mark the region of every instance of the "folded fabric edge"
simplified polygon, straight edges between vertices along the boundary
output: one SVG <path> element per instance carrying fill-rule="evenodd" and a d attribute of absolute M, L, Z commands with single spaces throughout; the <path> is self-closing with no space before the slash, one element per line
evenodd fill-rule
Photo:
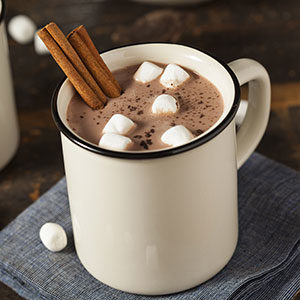
<path fill-rule="evenodd" d="M 30 300 L 49 300 L 50 298 L 43 295 L 36 289 L 35 289 L 33 284 L 29 282 L 27 282 L 26 278 L 21 279 L 22 275 L 23 274 L 18 274 L 12 275 L 14 274 L 10 272 L 1 265 L 0 270 L 0 280 L 14 291 L 19 295 L 24 298 Z M 54 298 L 53 296 L 49 295 L 51 299 L 55 299 L 59 300 L 58 298 Z"/>
<path fill-rule="evenodd" d="M 278 275 L 279 273 L 283 271 L 291 265 L 296 259 L 299 255 L 299 248 L 300 240 L 298 240 L 295 244 L 292 249 L 284 260 L 279 264 L 275 266 L 271 269 L 260 274 L 252 277 L 243 282 L 228 299 L 229 300 L 234 300 L 237 296 L 239 300 L 240 299 L 247 294 L 249 294 L 250 289 L 251 290 L 251 294 L 253 293 L 260 288 L 260 284 L 262 283 L 264 284 L 268 282 Z"/>
<path fill-rule="evenodd" d="M 300 260 L 300 255 L 298 255 L 288 266 L 279 272 L 270 280 L 264 282 L 259 286 L 240 297 L 239 300 L 264 300 L 268 299 L 277 300 L 291 300 L 296 294 L 300 289 L 300 278 L 299 274 Z M 287 277 L 287 273 L 289 278 L 288 285 L 288 289 L 286 286 L 287 282 L 282 282 L 282 278 Z"/>

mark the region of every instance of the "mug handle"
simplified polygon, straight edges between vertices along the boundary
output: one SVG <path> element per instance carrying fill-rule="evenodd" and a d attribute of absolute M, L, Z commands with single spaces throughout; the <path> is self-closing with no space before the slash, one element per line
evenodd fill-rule
<path fill-rule="evenodd" d="M 269 75 L 264 67 L 257 62 L 251 59 L 242 58 L 234 61 L 228 64 L 235 74 L 239 82 L 240 86 L 248 82 L 249 82 L 248 103 L 247 111 L 244 119 L 237 133 L 237 166 L 239 169 L 253 152 L 260 141 L 266 129 L 270 113 L 271 99 L 271 92 Z"/>

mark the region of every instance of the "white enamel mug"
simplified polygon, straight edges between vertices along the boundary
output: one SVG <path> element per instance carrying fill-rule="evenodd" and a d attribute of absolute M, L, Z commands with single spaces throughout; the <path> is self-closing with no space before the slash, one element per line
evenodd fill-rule
<path fill-rule="evenodd" d="M 7 39 L 4 20 L 5 11 L 4 2 L 0 0 L 0 92 L 0 141 L 1 139 L 0 148 L 0 170 L 9 162 L 14 155 L 17 149 L 19 142 L 19 133 L 16 110 L 14 98 L 13 87 L 10 68 L 9 59 L 9 55 Z"/>
<path fill-rule="evenodd" d="M 193 287 L 209 279 L 223 268 L 233 255 L 238 240 L 237 170 L 254 150 L 261 138 L 267 125 L 270 108 L 270 83 L 267 71 L 258 63 L 249 59 L 236 60 L 228 66 L 204 52 L 186 46 L 171 44 L 142 44 L 115 49 L 101 54 L 111 71 L 148 60 L 164 63 L 175 63 L 191 69 L 205 77 L 219 89 L 224 99 L 224 113 L 212 128 L 190 142 L 181 146 L 157 151 L 137 152 L 125 151 L 121 152 L 102 149 L 80 138 L 71 130 L 66 121 L 66 110 L 74 91 L 69 81 L 65 80 L 56 90 L 52 102 L 52 111 L 54 119 L 61 133 L 64 160 L 75 245 L 78 256 L 83 265 L 95 278 L 112 287 L 128 292 L 151 295 L 174 293 Z M 235 129 L 235 115 L 239 105 L 240 85 L 249 82 L 249 106 L 244 121 L 237 135 Z"/>

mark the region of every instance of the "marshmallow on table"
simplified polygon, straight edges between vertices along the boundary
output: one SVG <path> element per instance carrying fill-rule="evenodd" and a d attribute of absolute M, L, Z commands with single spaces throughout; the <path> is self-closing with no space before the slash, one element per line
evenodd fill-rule
<path fill-rule="evenodd" d="M 118 134 L 112 133 L 105 133 L 101 138 L 99 142 L 99 146 L 107 149 L 118 150 L 126 150 L 132 144 L 132 140 L 129 138 Z"/>
<path fill-rule="evenodd" d="M 25 15 L 19 15 L 14 17 L 10 20 L 10 21 L 8 25 L 8 31 L 12 38 L 16 41 L 21 44 L 26 44 L 32 41 L 36 32 L 37 28 L 33 21 L 27 16 Z"/>
<path fill-rule="evenodd" d="M 150 82 L 151 81 L 155 79 L 162 73 L 163 69 L 156 65 L 152 63 L 148 62 L 143 62 L 134 75 L 134 79 L 137 81 L 144 83 Z"/>
<path fill-rule="evenodd" d="M 177 103 L 175 98 L 170 95 L 166 94 L 162 94 L 156 98 L 152 106 L 152 112 L 156 114 L 165 113 L 175 113 L 177 110 Z"/>
<path fill-rule="evenodd" d="M 179 66 L 175 64 L 169 64 L 165 69 L 162 75 L 161 74 L 160 83 L 163 85 L 168 88 L 175 88 L 181 84 L 185 81 L 190 77 L 188 73 L 185 70 Z"/>
<path fill-rule="evenodd" d="M 192 139 L 194 138 L 193 134 L 185 127 L 182 125 L 177 125 L 173 127 L 172 127 L 166 131 L 164 133 L 161 137 L 162 142 L 171 146 L 178 146 L 188 142 Z"/>
<path fill-rule="evenodd" d="M 132 120 L 125 116 L 121 114 L 114 114 L 107 123 L 104 128 L 102 132 L 105 133 L 113 133 L 123 135 L 127 134 L 135 125 L 135 124 Z"/>
<path fill-rule="evenodd" d="M 42 242 L 46 248 L 53 252 L 57 252 L 60 251 L 66 247 L 67 243 L 67 237 L 65 232 L 63 228 L 59 224 L 53 223 L 46 223 L 41 227 L 40 232 L 40 238 Z"/>
<path fill-rule="evenodd" d="M 34 38 L 34 46 L 36 53 L 40 55 L 49 54 L 49 50 L 48 49 L 38 35 L 36 31 Z"/>

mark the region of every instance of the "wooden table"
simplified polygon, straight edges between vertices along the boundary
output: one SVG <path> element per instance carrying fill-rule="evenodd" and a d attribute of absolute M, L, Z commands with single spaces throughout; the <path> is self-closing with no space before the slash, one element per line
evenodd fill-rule
<path fill-rule="evenodd" d="M 57 0 L 48 1 L 44 0 L 12 0 L 7 3 L 6 21 L 18 14 L 28 14 L 40 27 L 53 20 L 67 33 L 78 24 L 85 24 L 100 51 L 125 44 L 146 41 L 168 41 L 185 44 L 211 52 L 226 62 L 242 57 L 247 57 L 255 59 L 262 63 L 270 73 L 272 84 L 272 108 L 269 125 L 265 135 L 256 151 L 300 171 L 300 15 L 299 0 L 248 0 L 212 1 L 202 5 L 183 7 L 168 7 L 139 4 L 127 1 Z M 0 230 L 6 225 L 64 175 L 59 134 L 51 118 L 50 109 L 50 101 L 53 90 L 63 75 L 50 56 L 37 56 L 32 45 L 20 45 L 9 38 L 9 43 L 16 99 L 18 110 L 21 134 L 20 146 L 17 154 L 13 160 L 0 174 Z M 13 300 L 22 299 L 5 285 L 0 284 L 0 298 Z"/>

